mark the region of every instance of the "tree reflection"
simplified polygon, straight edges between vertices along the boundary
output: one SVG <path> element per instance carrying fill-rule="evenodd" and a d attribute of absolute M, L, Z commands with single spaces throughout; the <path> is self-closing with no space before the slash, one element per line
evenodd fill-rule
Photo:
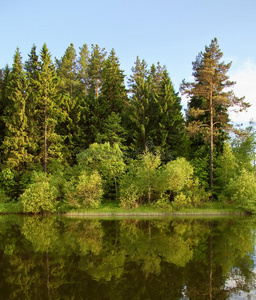
<path fill-rule="evenodd" d="M 89 299 L 181 299 L 185 297 L 192 299 L 227 299 L 241 291 L 246 293 L 255 288 L 254 261 L 253 261 L 255 238 L 253 227 L 255 223 L 253 218 L 219 219 L 161 219 L 144 220 L 126 219 L 117 221 L 78 219 L 68 219 L 57 217 L 42 218 L 38 217 L 30 217 L 16 218 L 0 217 L 0 295 L 6 299 L 74 299 L 78 298 Z"/>

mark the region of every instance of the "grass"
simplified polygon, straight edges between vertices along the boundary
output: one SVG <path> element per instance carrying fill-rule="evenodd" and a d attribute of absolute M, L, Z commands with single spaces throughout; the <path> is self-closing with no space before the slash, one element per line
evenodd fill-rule
<path fill-rule="evenodd" d="M 173 209 L 171 206 L 167 208 L 158 208 L 148 205 L 142 205 L 136 208 L 128 209 L 124 209 L 118 206 L 119 205 L 114 203 L 108 204 L 103 205 L 96 209 L 87 209 L 83 208 L 79 209 L 72 209 L 66 212 L 69 215 L 74 215 L 78 214 L 85 215 L 157 215 L 176 214 L 174 215 L 181 214 L 179 215 L 188 214 L 196 214 L 200 215 L 205 214 L 243 214 L 244 212 L 238 209 L 231 205 L 214 202 L 209 202 L 198 208 L 192 208 L 177 210 Z"/>
<path fill-rule="evenodd" d="M 20 203 L 18 202 L 11 203 L 11 202 L 9 203 L 0 203 L 0 214 L 7 214 L 14 213 L 12 214 L 21 213 L 22 211 L 22 207 Z"/>
<path fill-rule="evenodd" d="M 171 206 L 164 208 L 158 208 L 151 205 L 142 205 L 136 208 L 126 209 L 119 207 L 118 203 L 112 202 L 108 202 L 102 204 L 99 208 L 91 209 L 82 208 L 78 209 L 69 209 L 64 211 L 68 215 L 85 215 L 92 216 L 96 215 L 111 216 L 123 216 L 127 215 L 134 216 L 139 215 L 144 216 L 179 215 L 221 215 L 230 214 L 244 214 L 244 212 L 240 209 L 235 208 L 233 205 L 216 202 L 206 202 L 203 206 L 196 208 L 191 208 L 176 210 Z M 21 205 L 18 201 L 17 203 L 0 203 L 0 214 L 14 214 L 21 213 L 22 209 Z"/>

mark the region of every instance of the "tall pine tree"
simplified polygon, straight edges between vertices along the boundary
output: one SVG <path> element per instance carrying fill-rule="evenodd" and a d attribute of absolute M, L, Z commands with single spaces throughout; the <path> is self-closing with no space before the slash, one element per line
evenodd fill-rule
<path fill-rule="evenodd" d="M 188 127 L 191 133 L 196 134 L 202 134 L 209 145 L 210 151 L 210 156 L 209 181 L 211 191 L 213 195 L 213 179 L 214 167 L 213 163 L 214 153 L 214 149 L 217 137 L 222 136 L 229 129 L 230 123 L 229 125 L 228 109 L 234 107 L 239 107 L 239 110 L 244 110 L 249 104 L 244 102 L 244 98 L 237 98 L 231 89 L 235 82 L 230 81 L 227 73 L 231 67 L 231 63 L 226 64 L 221 61 L 223 54 L 220 49 L 218 43 L 217 38 L 214 38 L 209 46 L 205 46 L 205 52 L 200 52 L 193 64 L 193 70 L 194 82 L 186 83 L 184 80 L 181 86 L 181 91 L 190 97 L 188 114 L 191 118 Z"/>

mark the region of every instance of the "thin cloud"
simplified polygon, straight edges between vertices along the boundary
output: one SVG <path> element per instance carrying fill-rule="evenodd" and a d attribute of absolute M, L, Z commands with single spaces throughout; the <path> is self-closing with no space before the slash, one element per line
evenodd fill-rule
<path fill-rule="evenodd" d="M 245 112 L 239 113 L 235 113 L 231 112 L 230 117 L 233 122 L 240 123 L 247 123 L 251 120 L 256 120 L 256 96 L 255 92 L 256 88 L 256 63 L 251 60 L 248 60 L 239 67 L 238 67 L 234 73 L 230 75 L 230 79 L 237 82 L 233 89 L 236 96 L 239 97 L 245 97 L 245 101 L 250 103 L 251 107 Z"/>

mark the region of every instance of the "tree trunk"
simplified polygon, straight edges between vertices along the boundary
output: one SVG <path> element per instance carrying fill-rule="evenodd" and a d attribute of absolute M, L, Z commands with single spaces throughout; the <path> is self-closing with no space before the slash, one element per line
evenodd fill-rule
<path fill-rule="evenodd" d="M 116 202 L 117 200 L 117 182 L 116 177 L 114 177 L 115 182 L 115 186 L 116 198 Z"/>
<path fill-rule="evenodd" d="M 213 137 L 214 133 L 213 122 L 213 87 L 211 82 L 210 97 L 210 185 L 211 195 L 210 199 L 212 202 L 213 198 L 213 152 L 214 144 Z"/>
<path fill-rule="evenodd" d="M 96 99 L 98 99 L 99 87 L 99 82 L 98 84 L 99 79 L 97 77 L 96 82 L 96 87 L 95 85 L 96 93 Z"/>
<path fill-rule="evenodd" d="M 150 172 L 148 168 L 148 204 L 152 203 L 151 202 L 151 187 L 150 176 Z"/>
<path fill-rule="evenodd" d="M 44 124 L 45 122 L 44 131 L 44 172 L 47 173 L 47 95 L 45 95 L 45 99 L 44 116 L 45 117 Z M 45 88 L 46 90 L 46 87 Z"/>

